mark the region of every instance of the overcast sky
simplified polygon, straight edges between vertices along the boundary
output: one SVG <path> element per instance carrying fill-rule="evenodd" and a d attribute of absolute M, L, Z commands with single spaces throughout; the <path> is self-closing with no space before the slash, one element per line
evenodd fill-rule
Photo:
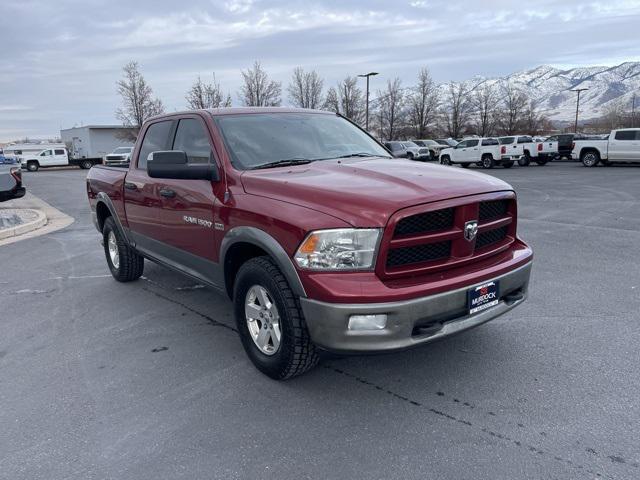
<path fill-rule="evenodd" d="M 372 89 L 380 88 L 386 79 L 398 76 L 409 86 L 420 68 L 427 65 L 437 81 L 462 80 L 476 75 L 499 76 L 544 64 L 562 67 L 615 64 L 640 58 L 640 1 L 622 0 L 597 1 L 557 0 L 502 1 L 454 0 L 190 0 L 179 2 L 172 0 L 1 0 L 0 79 L 0 142 L 26 136 L 57 136 L 60 129 L 88 123 L 115 123 L 114 112 L 119 103 L 114 84 L 121 75 L 121 67 L 130 60 L 137 60 L 145 77 L 170 112 L 185 108 L 184 93 L 198 74 L 207 80 L 213 71 L 236 104 L 241 71 L 258 58 L 272 77 L 283 82 L 283 92 L 294 67 L 316 68 L 325 79 L 325 87 L 346 76 L 375 70 L 382 74 L 372 80 Z"/>

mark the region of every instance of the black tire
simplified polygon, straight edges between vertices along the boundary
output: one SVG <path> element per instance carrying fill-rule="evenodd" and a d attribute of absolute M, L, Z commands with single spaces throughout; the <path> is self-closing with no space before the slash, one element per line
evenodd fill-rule
<path fill-rule="evenodd" d="M 441 156 L 440 161 L 441 164 L 444 165 L 451 165 L 451 161 L 449 156 L 445 155 L 446 156 Z"/>
<path fill-rule="evenodd" d="M 548 160 L 538 160 L 534 161 L 540 166 L 543 166 L 547 164 L 548 162 Z"/>
<path fill-rule="evenodd" d="M 519 166 L 529 166 L 530 162 L 531 162 L 531 158 L 528 153 L 529 152 L 525 152 L 524 155 L 519 158 L 518 161 Z"/>
<path fill-rule="evenodd" d="M 470 164 L 471 163 L 460 163 L 460 166 L 463 168 L 469 168 Z"/>
<path fill-rule="evenodd" d="M 585 167 L 595 167 L 600 161 L 600 157 L 597 151 L 587 151 L 582 153 L 580 157 L 580 161 L 582 162 Z"/>
<path fill-rule="evenodd" d="M 36 161 L 30 161 L 28 162 L 27 163 L 27 170 L 31 172 L 35 172 L 38 171 L 39 167 L 39 163 Z"/>
<path fill-rule="evenodd" d="M 90 160 L 85 160 L 80 163 L 80 167 L 83 169 L 88 169 L 92 168 L 93 164 Z"/>
<path fill-rule="evenodd" d="M 505 168 L 511 168 L 514 164 L 514 162 L 512 161 L 503 161 L 502 163 L 502 167 Z"/>
<path fill-rule="evenodd" d="M 284 380 L 304 373 L 314 367 L 320 360 L 315 346 L 311 341 L 299 301 L 291 289 L 286 279 L 277 266 L 268 256 L 252 258 L 242 265 L 236 277 L 233 297 L 235 317 L 238 330 L 245 351 L 256 368 L 266 375 L 277 380 Z M 278 349 L 270 355 L 263 353 L 257 346 L 250 333 L 245 313 L 245 304 L 248 292 L 254 285 L 264 288 L 277 308 L 280 320 L 281 339 Z"/>
<path fill-rule="evenodd" d="M 112 216 L 108 216 L 104 223 L 103 230 L 103 238 L 104 250 L 108 265 L 112 275 L 118 282 L 128 282 L 136 280 L 143 274 L 144 268 L 144 258 L 128 245 L 118 229 Z M 109 252 L 109 238 L 111 231 L 115 236 L 119 259 L 118 267 L 114 265 Z"/>
<path fill-rule="evenodd" d="M 413 160 L 414 159 L 414 155 L 410 152 L 407 152 L 407 156 L 406 158 L 410 160 Z"/>
<path fill-rule="evenodd" d="M 488 154 L 483 156 L 481 160 L 482 168 L 487 169 L 491 169 L 495 166 L 495 162 L 492 156 Z"/>

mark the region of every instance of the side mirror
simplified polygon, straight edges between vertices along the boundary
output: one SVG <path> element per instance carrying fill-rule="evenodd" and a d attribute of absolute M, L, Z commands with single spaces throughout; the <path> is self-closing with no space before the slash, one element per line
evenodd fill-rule
<path fill-rule="evenodd" d="M 150 153 L 147 162 L 147 171 L 149 176 L 153 178 L 199 180 L 219 181 L 219 175 L 216 165 L 206 164 L 187 164 L 187 154 L 183 151 L 172 150 L 174 151 L 158 151 Z"/>

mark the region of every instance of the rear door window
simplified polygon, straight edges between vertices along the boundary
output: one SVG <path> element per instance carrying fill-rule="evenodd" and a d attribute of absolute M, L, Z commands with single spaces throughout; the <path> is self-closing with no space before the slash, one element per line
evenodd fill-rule
<path fill-rule="evenodd" d="M 482 140 L 482 145 L 485 146 L 492 146 L 499 145 L 499 143 L 497 139 L 491 138 L 487 138 Z"/>
<path fill-rule="evenodd" d="M 615 134 L 615 140 L 634 140 L 637 138 L 636 135 L 637 131 L 617 131 Z"/>
<path fill-rule="evenodd" d="M 55 155 L 65 155 L 65 151 L 61 149 L 56 149 L 55 151 Z"/>
<path fill-rule="evenodd" d="M 510 144 L 514 143 L 515 139 L 515 137 L 503 137 L 499 138 L 499 143 L 502 144 Z"/>
<path fill-rule="evenodd" d="M 518 137 L 518 139 L 517 143 L 520 144 L 526 143 L 530 143 L 532 142 L 532 138 L 531 137 L 521 136 L 522 137 Z"/>
<path fill-rule="evenodd" d="M 169 136 L 174 121 L 167 120 L 169 121 L 163 121 L 152 124 L 147 130 L 138 156 L 137 166 L 141 169 L 146 169 L 148 157 L 150 153 L 157 151 L 170 150 L 170 141 Z"/>
<path fill-rule="evenodd" d="M 204 164 L 209 163 L 211 157 L 212 151 L 207 132 L 203 123 L 197 119 L 190 118 L 188 119 L 180 119 L 173 144 L 173 150 L 178 150 L 183 151 L 187 154 L 188 164 Z"/>

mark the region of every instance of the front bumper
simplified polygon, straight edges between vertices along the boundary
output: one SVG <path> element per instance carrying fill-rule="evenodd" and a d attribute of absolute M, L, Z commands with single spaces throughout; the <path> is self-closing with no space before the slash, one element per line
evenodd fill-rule
<path fill-rule="evenodd" d="M 454 290 L 416 299 L 387 303 L 363 304 L 342 304 L 322 302 L 306 298 L 300 298 L 301 304 L 312 341 L 320 347 L 329 351 L 349 353 L 380 352 L 398 350 L 430 342 L 480 325 L 507 312 L 522 303 L 526 299 L 532 261 L 510 272 L 485 281 Z M 491 280 L 500 280 L 500 301 L 497 305 L 474 315 L 467 315 L 467 290 Z M 353 315 L 371 315 L 374 314 L 387 314 L 387 326 L 381 330 L 351 330 L 347 328 L 349 317 Z"/>

